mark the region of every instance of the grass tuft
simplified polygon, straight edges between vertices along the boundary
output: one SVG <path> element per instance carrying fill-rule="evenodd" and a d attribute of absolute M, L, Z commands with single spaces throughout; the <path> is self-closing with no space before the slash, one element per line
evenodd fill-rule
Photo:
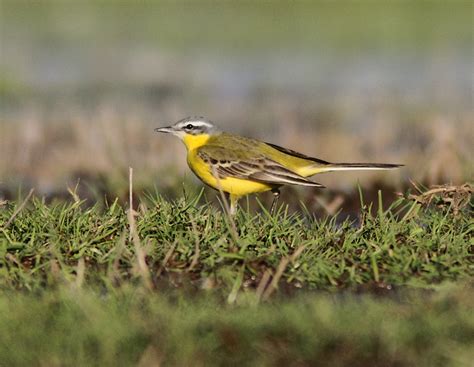
<path fill-rule="evenodd" d="M 92 287 L 123 286 L 144 276 L 149 287 L 159 287 L 163 279 L 180 278 L 179 282 L 199 289 L 201 280 L 213 277 L 215 287 L 229 292 L 236 286 L 235 280 L 242 276 L 242 289 L 255 290 L 264 274 L 269 271 L 271 278 L 278 276 L 280 286 L 285 289 L 340 289 L 352 288 L 371 282 L 400 286 L 411 284 L 429 288 L 433 283 L 469 278 L 472 274 L 472 230 L 471 209 L 469 205 L 436 207 L 423 205 L 418 196 L 410 196 L 411 200 L 400 198 L 384 211 L 380 198 L 378 211 L 372 215 L 371 207 L 364 205 L 358 223 L 348 220 L 338 223 L 334 216 L 319 220 L 303 214 L 291 213 L 282 206 L 273 217 L 266 210 L 255 214 L 241 209 L 235 219 L 235 229 L 228 225 L 228 217 L 212 205 L 198 206 L 195 199 L 184 198 L 170 202 L 159 196 L 149 196 L 141 201 L 138 210 L 128 211 L 116 201 L 104 208 L 100 206 L 86 207 L 82 201 L 46 203 L 38 198 L 31 199 L 29 204 L 6 203 L 0 210 L 0 246 L 3 276 L 0 281 L 0 286 L 10 289 L 40 289 L 74 277 L 79 260 L 84 261 L 84 284 Z"/>
<path fill-rule="evenodd" d="M 307 212 L 296 213 L 281 205 L 273 216 L 266 209 L 256 213 L 241 208 L 234 218 L 235 235 L 225 213 L 214 205 L 198 205 L 198 198 L 185 197 L 172 202 L 150 193 L 139 200 L 135 209 L 124 207 L 117 202 L 89 207 L 76 196 L 72 202 L 56 201 L 49 203 L 33 195 L 26 200 L 2 203 L 0 209 L 0 358 L 6 365 L 230 365 L 313 365 L 323 360 L 328 365 L 462 365 L 471 361 L 474 330 L 473 305 L 472 204 L 456 205 L 446 200 L 446 190 L 430 191 L 430 206 L 413 195 L 402 196 L 385 209 L 380 195 L 376 211 L 363 201 L 358 221 L 340 220 L 335 216 L 316 219 Z M 472 202 L 470 197 L 456 202 Z"/>

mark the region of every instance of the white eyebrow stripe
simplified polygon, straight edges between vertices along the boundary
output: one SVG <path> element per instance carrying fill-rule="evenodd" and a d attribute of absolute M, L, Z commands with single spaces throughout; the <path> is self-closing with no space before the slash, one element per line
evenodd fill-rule
<path fill-rule="evenodd" d="M 190 122 L 185 122 L 180 125 L 180 127 L 185 127 L 189 124 L 191 124 L 198 128 L 201 127 L 206 127 L 211 128 L 212 126 L 212 125 L 206 122 L 196 121 L 188 121 Z"/>
<path fill-rule="evenodd" d="M 203 132 L 212 133 L 220 130 L 213 124 L 213 122 L 201 117 L 197 117 L 193 118 L 190 117 L 182 120 L 175 123 L 174 127 L 179 130 L 186 131 L 189 133 L 194 133 Z M 187 128 L 188 125 L 193 125 L 194 129 Z"/>

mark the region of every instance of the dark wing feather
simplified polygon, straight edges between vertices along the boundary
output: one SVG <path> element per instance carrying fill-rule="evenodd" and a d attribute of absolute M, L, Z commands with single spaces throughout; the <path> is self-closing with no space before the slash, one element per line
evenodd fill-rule
<path fill-rule="evenodd" d="M 299 158 L 315 162 L 323 165 L 327 165 L 331 164 L 330 162 L 322 160 L 317 158 L 311 157 L 295 151 L 270 143 L 264 143 L 275 149 L 283 153 Z"/>
<path fill-rule="evenodd" d="M 225 159 L 220 160 L 213 158 L 209 149 L 203 149 L 198 152 L 199 157 L 210 165 L 212 174 L 222 179 L 229 177 L 252 180 L 258 182 L 274 185 L 281 185 L 288 184 L 318 187 L 324 187 L 323 185 L 311 181 L 286 168 L 280 164 L 265 157 L 241 160 L 237 159 L 233 160 Z"/>
<path fill-rule="evenodd" d="M 249 176 L 250 179 L 261 182 L 275 184 L 289 184 L 306 186 L 317 187 L 324 187 L 323 185 L 311 181 L 287 169 L 281 165 L 273 161 L 266 160 L 263 169 L 257 172 L 250 175 Z"/>

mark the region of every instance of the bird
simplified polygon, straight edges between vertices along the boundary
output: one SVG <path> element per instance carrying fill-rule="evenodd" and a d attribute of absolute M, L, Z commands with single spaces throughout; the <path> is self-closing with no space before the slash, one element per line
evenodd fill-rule
<path fill-rule="evenodd" d="M 155 132 L 168 133 L 176 136 L 182 140 L 187 150 L 187 162 L 190 168 L 199 179 L 212 188 L 228 194 L 230 201 L 230 214 L 235 216 L 238 201 L 241 197 L 251 194 L 267 191 L 273 191 L 274 197 L 270 212 L 274 209 L 280 192 L 279 188 L 284 185 L 294 185 L 319 188 L 324 188 L 322 184 L 310 180 L 307 178 L 320 173 L 334 171 L 361 170 L 382 170 L 393 169 L 403 166 L 399 164 L 375 163 L 333 163 L 306 155 L 274 144 L 255 139 L 224 132 L 220 129 L 210 120 L 206 118 L 193 116 L 182 119 L 170 126 L 156 128 Z"/>

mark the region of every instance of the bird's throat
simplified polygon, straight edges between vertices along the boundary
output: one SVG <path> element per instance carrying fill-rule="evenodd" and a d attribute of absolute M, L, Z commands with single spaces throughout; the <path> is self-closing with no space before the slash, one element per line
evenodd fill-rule
<path fill-rule="evenodd" d="M 183 137 L 183 141 L 188 151 L 190 151 L 200 147 L 205 144 L 209 140 L 210 136 L 211 135 L 205 134 L 203 134 L 197 135 L 188 134 Z"/>

